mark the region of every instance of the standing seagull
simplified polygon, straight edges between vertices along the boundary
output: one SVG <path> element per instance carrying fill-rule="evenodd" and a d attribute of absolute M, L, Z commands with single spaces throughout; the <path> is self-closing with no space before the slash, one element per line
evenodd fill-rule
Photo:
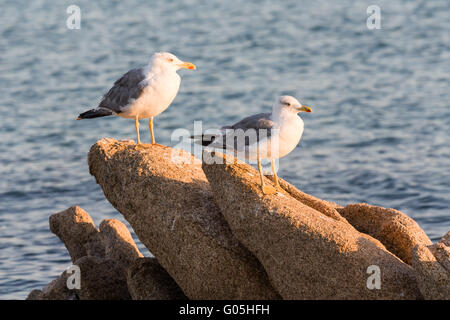
<path fill-rule="evenodd" d="M 275 168 L 275 164 L 274 160 L 285 156 L 291 152 L 298 144 L 302 136 L 304 128 L 303 120 L 297 114 L 300 112 L 312 112 L 311 108 L 303 105 L 296 99 L 291 96 L 281 96 L 274 105 L 271 113 L 262 113 L 250 116 L 245 118 L 231 126 L 225 126 L 221 128 L 221 133 L 217 135 L 202 135 L 201 140 L 196 140 L 203 145 L 216 148 L 245 152 L 245 158 L 248 160 L 257 160 L 257 164 L 260 176 L 261 187 L 264 194 L 272 194 L 277 191 L 271 187 L 264 184 L 261 162 L 262 159 L 270 159 L 275 186 L 280 189 Z M 255 133 L 253 142 L 251 132 Z M 200 137 L 191 137 L 195 139 Z"/>
<path fill-rule="evenodd" d="M 82 113 L 78 116 L 77 120 L 94 118 L 114 115 L 126 118 L 134 118 L 137 137 L 137 144 L 141 144 L 139 133 L 139 119 L 145 118 L 149 118 L 149 126 L 151 137 L 151 143 L 155 144 L 153 128 L 153 117 L 160 114 L 167 109 L 177 95 L 181 81 L 180 77 L 176 71 L 182 68 L 194 70 L 196 69 L 195 65 L 191 63 L 182 61 L 172 54 L 167 52 L 161 52 L 153 55 L 150 63 L 145 67 L 130 70 L 114 83 L 114 85 L 104 96 L 97 108 Z"/>

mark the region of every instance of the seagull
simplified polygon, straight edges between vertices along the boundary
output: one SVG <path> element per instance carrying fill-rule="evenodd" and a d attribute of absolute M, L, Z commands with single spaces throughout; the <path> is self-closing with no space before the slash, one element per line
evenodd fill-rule
<path fill-rule="evenodd" d="M 291 96 L 281 96 L 277 100 L 272 109 L 272 113 L 260 113 L 247 117 L 232 125 L 222 127 L 218 133 L 214 134 L 204 134 L 200 136 L 192 136 L 196 143 L 200 143 L 204 146 L 221 149 L 244 152 L 244 155 L 247 160 L 257 160 L 257 164 L 260 177 L 261 187 L 264 194 L 275 194 L 277 190 L 264 184 L 261 160 L 266 159 L 270 160 L 273 174 L 273 178 L 276 188 L 281 189 L 276 172 L 275 164 L 275 160 L 283 157 L 290 153 L 299 143 L 304 130 L 304 122 L 298 115 L 299 112 L 312 112 L 311 108 L 302 104 L 295 98 Z"/>
<path fill-rule="evenodd" d="M 176 96 L 180 87 L 181 79 L 177 72 L 181 68 L 195 70 L 196 66 L 189 62 L 182 61 L 173 54 L 166 52 L 158 52 L 153 55 L 149 64 L 143 67 L 130 70 L 115 82 L 112 88 L 104 95 L 102 100 L 96 109 L 92 109 L 82 113 L 78 116 L 77 120 L 94 118 L 114 115 L 135 120 L 135 125 L 137 137 L 137 145 L 141 144 L 139 133 L 139 119 L 144 119 L 149 118 L 149 126 L 151 137 L 151 143 L 155 144 L 153 128 L 153 118 L 161 113 L 168 108 Z"/>

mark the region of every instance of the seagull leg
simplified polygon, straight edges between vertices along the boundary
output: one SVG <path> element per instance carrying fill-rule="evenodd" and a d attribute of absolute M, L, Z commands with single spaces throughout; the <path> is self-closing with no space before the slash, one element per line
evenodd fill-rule
<path fill-rule="evenodd" d="M 154 132 L 153 127 L 153 117 L 150 117 L 149 120 L 149 126 L 151 138 L 151 144 L 155 144 Z"/>
<path fill-rule="evenodd" d="M 276 172 L 276 168 L 274 159 L 271 159 L 271 165 L 273 174 L 273 178 L 275 186 L 278 189 L 282 189 L 282 188 L 279 183 L 278 180 L 278 178 Z"/>
<path fill-rule="evenodd" d="M 154 145 L 160 146 L 166 148 L 167 148 L 167 147 L 156 143 L 155 140 L 154 136 L 154 132 L 153 127 L 154 129 L 153 122 L 153 117 L 150 117 L 149 120 L 149 126 L 151 138 L 151 144 Z"/>
<path fill-rule="evenodd" d="M 140 140 L 139 129 L 139 118 L 136 114 L 135 119 L 135 125 L 137 137 L 137 145 L 140 145 L 141 144 Z"/>
<path fill-rule="evenodd" d="M 257 162 L 258 169 L 260 176 L 261 187 L 262 189 L 263 194 L 270 195 L 270 194 L 274 194 L 277 192 L 275 188 L 271 187 L 272 186 L 265 185 L 264 180 L 264 176 L 262 171 L 262 167 L 259 153 L 259 149 L 258 151 Z"/>

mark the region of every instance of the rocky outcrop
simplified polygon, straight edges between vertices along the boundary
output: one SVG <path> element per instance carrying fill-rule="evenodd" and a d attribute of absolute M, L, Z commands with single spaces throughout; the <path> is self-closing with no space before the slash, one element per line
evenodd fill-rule
<path fill-rule="evenodd" d="M 227 159 L 218 159 L 214 164 L 203 164 L 203 169 L 211 185 L 215 199 L 236 238 L 254 254 L 265 268 L 273 285 L 284 299 L 416 299 L 421 297 L 412 268 L 392 254 L 376 245 L 346 223 L 330 217 L 282 193 L 271 195 L 262 195 L 257 171 L 249 165 Z M 367 271 L 370 266 L 377 266 L 381 272 L 381 289 L 369 289 L 367 285 L 368 276 Z M 217 153 L 215 157 L 224 157 Z"/>
<path fill-rule="evenodd" d="M 176 283 L 170 276 L 161 266 L 155 258 L 149 258 L 139 258 L 134 261 L 128 270 L 127 277 L 128 288 L 133 300 L 185 300 L 187 298 Z"/>
<path fill-rule="evenodd" d="M 143 255 L 135 253 L 136 247 L 126 227 L 119 220 L 107 220 L 103 222 L 103 234 L 96 228 L 92 219 L 86 211 L 76 206 L 51 216 L 49 220 L 50 224 L 50 230 L 58 236 L 65 245 L 71 257 L 73 264 L 80 268 L 81 284 L 80 289 L 73 289 L 79 298 L 85 300 L 107 300 L 130 299 L 126 282 L 126 275 L 127 261 L 123 259 L 118 260 L 116 258 L 130 255 L 141 256 Z M 125 229 L 128 234 L 119 240 L 119 234 L 123 233 Z M 112 246 L 116 246 L 119 250 L 110 250 Z M 121 245 L 117 244 L 122 241 Z"/>
<path fill-rule="evenodd" d="M 431 241 L 425 233 L 416 222 L 405 214 L 397 210 L 374 206 L 363 203 L 353 204 L 348 205 L 344 208 L 337 209 L 343 217 L 344 217 L 360 232 L 368 234 L 377 239 L 386 246 L 387 249 L 396 255 L 406 263 L 411 264 L 412 249 L 417 245 L 425 246 L 431 244 Z"/>
<path fill-rule="evenodd" d="M 280 297 L 270 284 L 262 266 L 250 252 L 235 239 L 214 201 L 209 185 L 201 168 L 201 163 L 189 153 L 157 145 L 137 146 L 132 142 L 120 142 L 110 139 L 102 139 L 91 148 L 88 159 L 90 172 L 101 186 L 106 197 L 127 220 L 140 240 L 154 255 L 187 296 L 192 299 L 276 299 Z"/>
<path fill-rule="evenodd" d="M 68 273 L 64 272 L 42 290 L 33 290 L 27 299 L 152 299 L 385 299 L 449 299 L 450 233 L 434 245 L 414 221 L 399 211 L 362 204 L 349 205 L 345 207 L 308 195 L 282 179 L 278 194 L 262 195 L 258 173 L 254 168 L 233 158 L 205 152 L 205 158 L 220 160 L 203 164 L 189 153 L 157 145 L 136 146 L 134 142 L 104 139 L 97 142 L 89 152 L 89 168 L 102 188 L 106 197 L 130 224 L 141 241 L 156 258 L 143 257 L 125 225 L 116 219 L 103 220 L 98 230 L 87 212 L 76 206 L 50 217 L 50 229 L 63 241 L 73 261 L 81 270 L 81 289 L 67 289 Z M 271 179 L 264 178 L 267 184 L 273 184 Z"/>
<path fill-rule="evenodd" d="M 73 262 L 85 256 L 93 256 L 104 257 L 104 246 L 100 237 L 99 230 L 96 228 L 92 219 L 87 212 L 77 206 L 75 206 L 61 212 L 51 215 L 49 219 L 49 223 L 51 232 L 58 236 L 65 245 Z"/>
<path fill-rule="evenodd" d="M 25 300 L 78 300 L 79 298 L 75 291 L 68 289 L 67 285 L 67 281 L 69 274 L 68 275 L 65 270 L 58 278 L 51 281 L 46 287 L 41 290 L 36 289 L 31 291 Z"/>
<path fill-rule="evenodd" d="M 137 258 L 144 257 L 139 251 L 131 236 L 130 232 L 124 224 L 118 220 L 114 219 L 107 219 L 102 221 L 99 228 L 101 237 L 105 248 L 105 255 L 109 258 L 120 262 L 127 269 Z"/>
<path fill-rule="evenodd" d="M 104 220 L 100 225 L 100 230 L 97 229 L 88 213 L 79 207 L 72 207 L 50 217 L 50 229 L 62 240 L 69 252 L 74 266 L 78 266 L 80 271 L 80 288 L 69 289 L 67 283 L 71 274 L 64 271 L 59 278 L 52 281 L 42 290 L 33 290 L 26 299 L 33 300 L 72 300 L 76 299 L 87 300 L 120 300 L 133 298 L 128 289 L 127 277 L 129 268 L 136 270 L 135 259 L 144 259 L 133 240 L 129 231 L 123 223 L 115 219 Z M 154 287 L 163 287 L 169 283 L 170 292 L 181 291 L 174 281 L 166 274 L 165 278 L 161 277 L 162 271 L 146 274 L 146 279 L 151 280 Z M 148 299 L 166 299 L 168 294 L 161 289 L 153 292 Z M 158 262 L 154 259 L 152 263 L 153 268 L 157 271 Z M 152 274 L 156 277 L 151 279 Z M 134 280 L 139 279 L 134 276 Z M 139 285 L 135 283 L 134 287 Z M 144 287 L 145 283 L 140 285 Z"/>

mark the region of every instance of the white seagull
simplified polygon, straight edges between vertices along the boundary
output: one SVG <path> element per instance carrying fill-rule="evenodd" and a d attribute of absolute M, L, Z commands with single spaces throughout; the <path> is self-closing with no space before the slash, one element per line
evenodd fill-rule
<path fill-rule="evenodd" d="M 196 142 L 209 147 L 244 152 L 246 160 L 257 160 L 257 164 L 260 176 L 261 187 L 264 194 L 272 194 L 277 191 L 273 188 L 264 184 L 261 162 L 262 159 L 267 159 L 271 161 L 271 164 L 275 186 L 280 189 L 275 166 L 274 160 L 285 156 L 291 152 L 299 143 L 303 133 L 304 127 L 304 122 L 298 115 L 299 112 L 312 112 L 311 108 L 303 105 L 295 98 L 291 96 L 280 96 L 274 105 L 271 113 L 262 113 L 250 116 L 245 118 L 231 126 L 225 126 L 220 129 L 220 133 L 216 134 L 205 134 L 200 137 L 193 136 L 192 139 L 199 139 Z"/>
<path fill-rule="evenodd" d="M 178 69 L 184 68 L 193 70 L 196 69 L 195 65 L 189 62 L 182 61 L 172 54 L 167 52 L 160 52 L 153 55 L 149 65 L 139 68 L 130 70 L 114 83 L 114 86 L 104 95 L 102 100 L 96 109 L 92 109 L 80 114 L 76 120 L 95 118 L 114 115 L 126 118 L 134 118 L 137 137 L 137 144 L 141 144 L 139 133 L 139 119 L 149 118 L 149 126 L 151 137 L 151 143 L 155 144 L 153 128 L 153 118 L 161 113 L 168 108 L 176 96 L 180 87 L 181 79 L 177 72 Z"/>

